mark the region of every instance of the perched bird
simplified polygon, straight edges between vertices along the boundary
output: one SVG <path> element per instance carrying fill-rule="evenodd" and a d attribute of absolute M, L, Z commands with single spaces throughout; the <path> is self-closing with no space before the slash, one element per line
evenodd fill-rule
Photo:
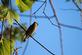
<path fill-rule="evenodd" d="M 24 41 L 30 37 L 31 37 L 31 36 L 36 29 L 38 25 L 38 24 L 39 23 L 35 22 L 31 25 L 29 25 L 31 26 L 27 29 L 25 34 L 26 36 L 25 35 L 23 40 Z"/>

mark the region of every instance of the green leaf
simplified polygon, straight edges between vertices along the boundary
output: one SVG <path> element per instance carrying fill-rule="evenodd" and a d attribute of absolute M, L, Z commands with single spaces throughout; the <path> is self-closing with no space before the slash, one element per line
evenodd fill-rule
<path fill-rule="evenodd" d="M 32 4 L 36 1 L 34 0 L 22 0 L 25 4 L 31 8 Z"/>
<path fill-rule="evenodd" d="M 14 45 L 13 44 L 15 43 L 12 41 L 10 42 L 10 40 L 6 38 L 3 37 L 2 42 L 4 44 L 0 45 L 0 55 L 5 55 L 5 54 L 8 55 L 13 52 L 14 49 Z M 10 48 L 10 43 L 11 43 L 12 46 L 12 48 Z M 12 52 L 11 52 L 12 49 Z M 12 42 L 12 43 L 11 42 Z M 1 44 L 1 43 L 0 43 Z"/>
<path fill-rule="evenodd" d="M 11 26 L 13 23 L 13 19 L 14 19 L 18 21 L 19 21 L 19 15 L 14 11 L 2 5 L 0 5 L 0 21 L 3 21 L 4 18 L 4 20 L 8 20 L 8 21 Z"/>
<path fill-rule="evenodd" d="M 25 34 L 25 31 L 18 26 L 14 26 L 16 27 L 12 27 L 12 38 L 15 40 L 19 40 L 17 41 L 22 42 Z M 3 35 L 7 38 L 11 38 L 9 36 L 11 35 L 9 34 L 11 29 L 9 26 L 7 27 L 6 27 L 3 33 Z M 24 25 L 26 24 L 21 24 L 26 30 L 28 28 Z"/>
<path fill-rule="evenodd" d="M 5 17 L 6 17 L 8 12 L 8 8 L 2 5 L 0 5 L 0 21 Z"/>
<path fill-rule="evenodd" d="M 13 18 L 18 21 L 19 21 L 19 17 L 20 19 L 19 15 L 20 14 L 18 14 L 14 11 L 12 11 L 13 15 Z"/>
<path fill-rule="evenodd" d="M 78 5 L 82 3 L 82 0 L 76 0 L 76 1 Z"/>
<path fill-rule="evenodd" d="M 21 12 L 27 11 L 31 9 L 32 5 L 33 4 L 35 0 L 16 0 L 16 3 Z"/>
<path fill-rule="evenodd" d="M 23 30 L 19 27 L 14 27 L 13 29 L 15 40 L 17 40 L 21 42 L 22 42 L 25 34 L 25 31 Z M 23 25 L 24 29 L 28 29 L 27 28 L 25 24 L 21 24 L 22 27 Z"/>
<path fill-rule="evenodd" d="M 19 16 L 15 11 L 9 10 L 8 9 L 8 13 L 6 17 L 6 18 L 8 21 L 10 25 L 12 25 L 14 20 L 13 19 L 17 20 L 18 22 L 19 20 Z"/>

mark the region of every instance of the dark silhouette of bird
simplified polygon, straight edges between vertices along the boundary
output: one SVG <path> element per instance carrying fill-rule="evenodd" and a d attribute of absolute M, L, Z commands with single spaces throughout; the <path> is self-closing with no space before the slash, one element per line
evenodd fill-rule
<path fill-rule="evenodd" d="M 33 37 L 31 36 L 36 29 L 38 25 L 37 22 L 35 22 L 31 25 L 29 25 L 31 26 L 27 29 L 25 35 L 26 33 L 26 35 L 23 40 L 24 41 L 30 37 Z"/>

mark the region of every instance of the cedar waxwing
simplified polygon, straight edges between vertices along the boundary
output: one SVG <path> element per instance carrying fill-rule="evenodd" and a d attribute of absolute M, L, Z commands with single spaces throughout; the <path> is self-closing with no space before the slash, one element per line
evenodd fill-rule
<path fill-rule="evenodd" d="M 26 33 L 26 35 L 23 40 L 24 41 L 30 37 L 36 29 L 38 25 L 38 24 L 39 23 L 35 22 L 31 25 L 29 25 L 31 26 L 27 29 L 25 35 Z"/>

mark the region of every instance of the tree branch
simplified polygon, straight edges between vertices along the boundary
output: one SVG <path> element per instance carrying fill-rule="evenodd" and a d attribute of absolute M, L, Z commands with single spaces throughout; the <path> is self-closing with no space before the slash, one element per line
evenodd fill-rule
<path fill-rule="evenodd" d="M 32 39 L 36 42 L 43 48 L 52 55 L 56 55 L 53 53 L 43 45 L 34 38 L 31 36 Z M 24 30 L 22 26 L 23 25 L 21 25 L 15 20 L 18 25 L 26 32 L 25 28 Z M 30 36 L 30 35 L 29 34 L 29 36 Z"/>

